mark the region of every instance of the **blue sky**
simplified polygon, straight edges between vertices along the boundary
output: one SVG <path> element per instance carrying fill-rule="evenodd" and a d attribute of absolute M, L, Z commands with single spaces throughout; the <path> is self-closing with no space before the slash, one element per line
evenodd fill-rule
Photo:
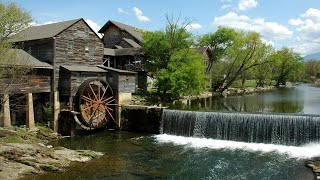
<path fill-rule="evenodd" d="M 190 32 L 199 35 L 210 32 L 214 32 L 218 26 L 224 26 L 247 30 L 256 31 L 260 33 L 265 42 L 272 44 L 277 48 L 285 46 L 291 47 L 296 51 L 304 55 L 320 52 L 320 0 L 200 0 L 196 1 L 192 0 L 160 0 L 156 1 L 152 0 L 93 0 L 89 1 L 79 0 L 20 0 L 12 0 L 25 9 L 30 11 L 36 24 L 44 24 L 52 22 L 56 22 L 78 18 L 83 18 L 96 30 L 103 26 L 109 19 L 117 21 L 150 31 L 155 30 L 163 29 L 166 21 L 166 14 L 175 16 L 176 17 L 180 15 L 181 19 L 190 19 L 195 21 L 188 27 Z"/>

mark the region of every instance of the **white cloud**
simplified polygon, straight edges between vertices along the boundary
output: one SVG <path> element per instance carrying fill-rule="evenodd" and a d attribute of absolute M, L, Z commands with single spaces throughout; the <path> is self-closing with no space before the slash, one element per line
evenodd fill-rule
<path fill-rule="evenodd" d="M 291 38 L 293 34 L 293 32 L 291 31 L 286 27 L 277 23 L 278 22 L 267 22 L 262 18 L 255 18 L 253 19 L 247 16 L 243 15 L 239 15 L 233 12 L 232 12 L 220 17 L 215 17 L 213 24 L 216 26 L 232 27 L 231 28 L 247 30 L 258 32 L 260 33 L 262 37 L 269 41 L 281 40 Z"/>
<path fill-rule="evenodd" d="M 300 19 L 291 19 L 287 22 L 291 25 L 294 26 L 299 26 L 303 24 L 304 22 Z"/>
<path fill-rule="evenodd" d="M 303 18 L 306 18 L 318 23 L 320 23 L 320 10 L 312 8 L 309 8 L 306 12 L 305 14 L 301 15 Z"/>
<path fill-rule="evenodd" d="M 99 37 L 103 37 L 97 32 L 101 29 L 101 26 L 100 26 L 96 23 L 93 21 L 89 19 L 84 20 L 86 21 L 86 22 L 94 31 Z"/>
<path fill-rule="evenodd" d="M 187 30 L 192 30 L 201 29 L 202 27 L 202 25 L 197 23 L 190 23 L 192 24 L 188 24 L 186 27 Z"/>
<path fill-rule="evenodd" d="M 121 8 L 117 8 L 118 13 L 127 14 L 128 14 L 128 12 Z"/>
<path fill-rule="evenodd" d="M 136 7 L 133 7 L 132 11 L 133 10 L 135 14 L 135 15 L 139 21 L 143 22 L 147 22 L 151 21 L 147 16 L 143 16 L 143 12 L 141 11 L 142 10 Z"/>
<path fill-rule="evenodd" d="M 240 0 L 239 4 L 238 5 L 238 9 L 241 11 L 245 11 L 249 9 L 257 7 L 258 4 L 257 0 Z"/>
<path fill-rule="evenodd" d="M 222 5 L 221 9 L 223 10 L 227 9 L 231 9 L 233 6 L 234 5 L 226 4 L 224 5 Z"/>
<path fill-rule="evenodd" d="M 320 51 L 320 10 L 312 8 L 309 8 L 304 14 L 300 15 L 300 18 L 295 19 L 291 19 L 287 22 L 296 28 L 295 30 L 296 30 L 299 35 L 297 38 L 297 44 L 293 46 L 294 50 L 302 54 L 308 54 L 315 53 Z"/>

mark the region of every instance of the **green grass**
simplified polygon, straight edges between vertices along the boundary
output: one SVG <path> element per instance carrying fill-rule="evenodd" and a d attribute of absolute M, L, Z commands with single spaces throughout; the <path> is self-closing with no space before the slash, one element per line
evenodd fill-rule
<path fill-rule="evenodd" d="M 9 137 L 1 138 L 0 141 L 6 143 L 24 143 L 24 141 L 21 137 L 11 136 Z"/>
<path fill-rule="evenodd" d="M 243 87 L 241 81 L 235 81 L 235 83 L 230 87 L 237 88 L 246 88 L 251 87 L 255 88 L 256 86 L 256 81 L 254 80 L 246 80 L 244 84 L 244 85 Z"/>

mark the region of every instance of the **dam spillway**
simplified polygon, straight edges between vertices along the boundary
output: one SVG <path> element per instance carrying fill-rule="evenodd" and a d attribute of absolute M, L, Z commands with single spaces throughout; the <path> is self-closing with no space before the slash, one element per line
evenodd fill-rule
<path fill-rule="evenodd" d="M 227 112 L 209 112 L 169 110 L 164 110 L 162 117 L 161 133 L 180 136 L 217 139 L 222 140 L 227 140 L 260 143 L 290 145 L 297 146 L 308 143 L 320 141 L 320 115 L 288 114 L 277 114 L 249 113 Z"/>

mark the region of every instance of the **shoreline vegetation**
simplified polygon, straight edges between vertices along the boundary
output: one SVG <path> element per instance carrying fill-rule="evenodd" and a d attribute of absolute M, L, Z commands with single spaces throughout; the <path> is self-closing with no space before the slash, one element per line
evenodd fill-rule
<path fill-rule="evenodd" d="M 33 130 L 28 130 L 25 128 L 14 127 L 11 129 L 6 129 L 0 128 L 0 179 L 2 180 L 17 179 L 36 174 L 48 172 L 57 172 L 62 171 L 66 168 L 73 162 L 85 162 L 103 155 L 103 153 L 91 151 L 92 150 L 73 150 L 62 147 L 55 147 L 47 144 L 52 141 L 57 140 L 62 137 L 55 133 L 49 128 L 42 126 L 37 126 L 37 128 Z"/>

